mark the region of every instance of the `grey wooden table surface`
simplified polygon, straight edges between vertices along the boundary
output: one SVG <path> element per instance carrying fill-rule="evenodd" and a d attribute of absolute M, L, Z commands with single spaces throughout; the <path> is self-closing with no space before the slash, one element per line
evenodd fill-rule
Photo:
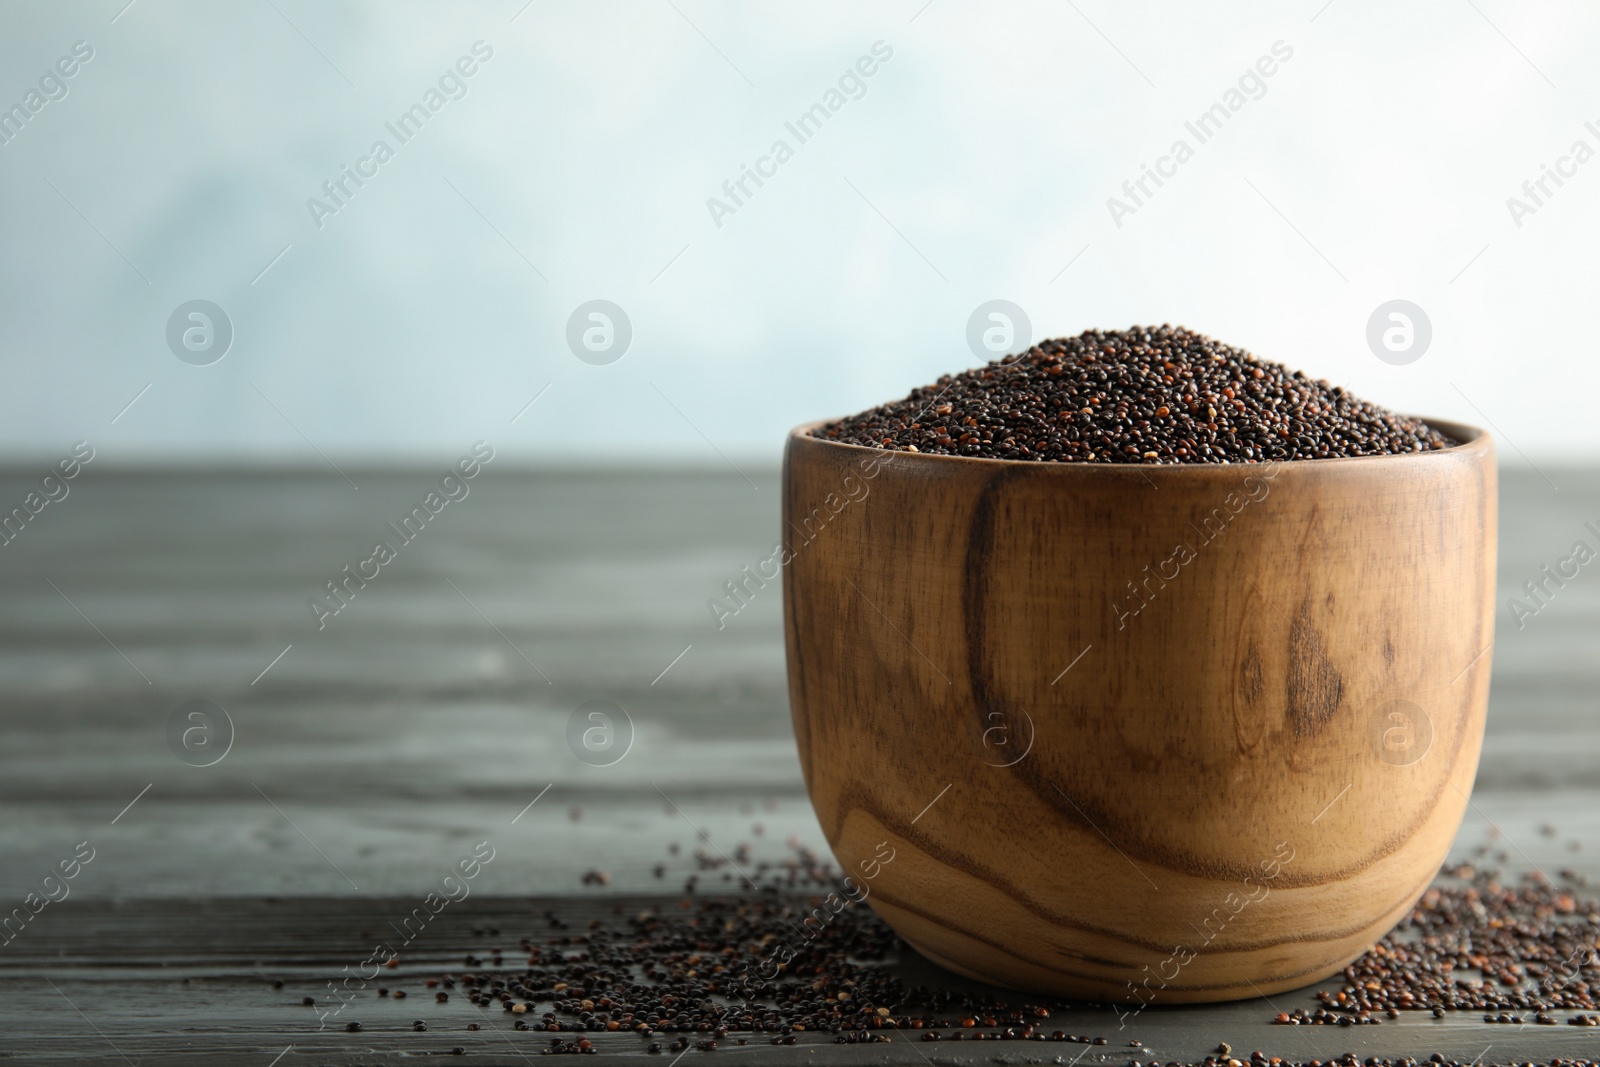
<path fill-rule="evenodd" d="M 15 907 L 85 840 L 95 852 L 69 889 L 0 950 L 0 1053 L 21 1062 L 152 1063 L 387 1063 L 466 1048 L 465 1063 L 519 1063 L 538 1050 L 532 1034 L 466 1033 L 464 1013 L 412 1034 L 412 1009 L 373 1000 L 363 1034 L 322 1031 L 270 978 L 317 983 L 361 952 L 364 922 L 409 910 L 440 872 L 487 838 L 497 851 L 467 900 L 431 932 L 419 965 L 456 958 L 485 924 L 515 939 L 551 901 L 579 915 L 660 896 L 692 869 L 667 843 L 694 844 L 696 825 L 725 845 L 748 841 L 756 859 L 782 859 L 790 838 L 824 849 L 802 785 L 785 704 L 779 588 L 772 583 L 718 630 L 705 602 L 744 566 L 767 556 L 777 535 L 777 473 L 678 470 L 525 472 L 491 465 L 321 628 L 307 603 L 424 497 L 443 470 L 346 471 L 354 485 L 332 471 L 87 472 L 0 551 L 0 911 Z M 1488 738 L 1473 805 L 1456 848 L 1460 854 L 1492 837 L 1511 867 L 1571 868 L 1600 879 L 1599 577 L 1587 567 L 1519 630 L 1505 600 L 1600 524 L 1600 471 L 1503 471 L 1499 608 Z M 1159 1060 L 1201 1057 L 1220 1040 L 1296 1058 L 1441 1053 L 1492 1063 L 1600 1052 L 1600 1040 L 1568 1028 L 1487 1027 L 1474 1018 L 1408 1019 L 1356 1033 L 1268 1026 L 1263 1003 L 1146 1011 L 1137 1034 Z M 690 1054 L 793 1063 L 1051 1062 L 1060 1046 L 931 1052 L 908 1042 L 848 1049 L 819 1043 Z M 618 704 L 633 722 L 632 749 L 610 767 L 581 763 L 566 742 L 573 709 L 592 699 Z M 212 766 L 168 742 L 174 710 L 193 700 L 226 709 L 232 744 Z M 37 476 L 21 470 L 0 476 L 0 504 L 21 503 Z M 1109 1010 L 1081 1008 L 1078 1030 L 1116 1033 Z M 1084 1049 L 1084 1064 L 1127 1062 L 1116 1045 Z M 605 1051 L 642 1057 L 638 1039 L 619 1036 Z M 901 963 L 921 980 L 946 980 L 913 957 Z M 1274 998 L 1280 1007 L 1310 1004 L 1310 992 Z M 604 889 L 580 884 L 591 869 L 610 876 Z"/>

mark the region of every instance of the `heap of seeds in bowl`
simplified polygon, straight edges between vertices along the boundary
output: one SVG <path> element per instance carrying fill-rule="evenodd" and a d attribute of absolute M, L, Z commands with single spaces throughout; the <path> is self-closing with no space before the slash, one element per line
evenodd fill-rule
<path fill-rule="evenodd" d="M 1345 390 L 1183 328 L 1165 325 L 1114 331 L 1089 330 L 1076 337 L 1044 341 L 1024 352 L 916 389 L 904 398 L 814 430 L 823 439 L 884 449 L 994 459 L 1108 463 L 1229 463 L 1316 459 L 1425 452 L 1457 443 L 1429 426 L 1351 396 Z"/>

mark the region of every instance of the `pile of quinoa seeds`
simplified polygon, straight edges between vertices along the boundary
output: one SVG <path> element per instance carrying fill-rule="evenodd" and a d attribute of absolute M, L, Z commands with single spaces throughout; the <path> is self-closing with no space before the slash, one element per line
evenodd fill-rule
<path fill-rule="evenodd" d="M 907 397 L 827 425 L 813 434 L 827 440 L 892 450 L 997 459 L 1105 463 L 1240 463 L 1399 454 L 1441 449 L 1457 443 L 1432 428 L 1353 397 L 1344 390 L 1183 328 L 1164 325 L 1115 331 L 1090 330 L 1076 337 L 1044 341 L 1024 352 L 912 391 Z"/>
<path fill-rule="evenodd" d="M 1285 993 L 1264 1004 L 1259 1026 L 1246 1036 L 1237 1024 L 1217 1026 L 1210 1054 L 1181 1059 L 1159 1056 L 1139 1039 L 1143 1014 L 1118 1025 L 1123 1010 L 997 990 L 952 978 L 923 985 L 929 970 L 898 965 L 908 951 L 868 906 L 859 903 L 832 914 L 822 895 L 840 886 L 838 871 L 791 838 L 791 859 L 752 866 L 747 889 L 731 879 L 734 860 L 706 849 L 693 855 L 698 868 L 679 895 L 570 901 L 562 911 L 529 912 L 522 929 L 472 928 L 471 936 L 392 963 L 379 988 L 362 990 L 335 1017 L 351 1033 L 389 1028 L 430 1032 L 418 1050 L 467 1052 L 458 1035 L 489 1030 L 497 1053 L 509 1038 L 524 1052 L 677 1056 L 757 1045 L 798 1045 L 801 1057 L 826 1044 L 990 1042 L 1063 1043 L 1102 1047 L 1090 1063 L 1158 1067 L 1535 1067 L 1504 1049 L 1526 1039 L 1509 1033 L 1478 1057 L 1431 1054 L 1361 1058 L 1339 1047 L 1342 1028 L 1380 1026 L 1405 1017 L 1446 1037 L 1458 1036 L 1461 1017 L 1530 1030 L 1600 1026 L 1600 904 L 1581 873 L 1502 872 L 1505 853 L 1481 846 L 1463 863 L 1446 867 L 1408 916 L 1380 942 L 1321 987 Z M 417 997 L 416 1021 L 372 1026 L 373 998 L 404 998 Z M 284 1003 L 316 1006 L 328 983 L 291 977 L 273 982 Z M 1568 1055 L 1539 1060 L 1539 1067 L 1597 1067 L 1594 1057 Z M 1028 1063 L 1058 1055 L 1013 1045 L 984 1055 L 1019 1052 Z M 1338 1028 L 1294 1038 L 1271 1024 Z M 716 895 L 698 892 L 701 875 L 728 882 Z M 584 885 L 604 885 L 608 878 L 585 876 Z M 1260 1048 L 1233 1047 L 1249 1035 Z M 1305 1058 L 1314 1045 L 1327 1058 Z"/>

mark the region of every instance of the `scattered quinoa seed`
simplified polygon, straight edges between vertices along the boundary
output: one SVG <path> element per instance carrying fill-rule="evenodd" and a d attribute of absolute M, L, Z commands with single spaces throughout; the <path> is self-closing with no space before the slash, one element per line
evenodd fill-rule
<path fill-rule="evenodd" d="M 1109 1038 L 1050 1028 L 1052 1014 L 1072 1006 L 1060 1000 L 941 984 L 907 986 L 894 964 L 906 948 L 869 907 L 845 907 L 819 928 L 802 926 L 837 883 L 840 873 L 796 840 L 786 862 L 750 862 L 751 891 L 677 899 L 652 898 L 602 913 L 591 907 L 562 916 L 547 910 L 516 944 L 451 955 L 466 966 L 422 980 L 435 994 L 445 1021 L 414 1020 L 412 1030 L 479 1030 L 483 1012 L 502 1012 L 548 1055 L 678 1055 L 747 1045 L 804 1046 L 817 1062 L 830 1062 L 821 1046 L 917 1042 L 1014 1041 L 1109 1046 Z M 1428 1017 L 1497 1026 L 1600 1027 L 1600 903 L 1577 873 L 1509 875 L 1491 865 L 1487 845 L 1444 871 L 1395 929 L 1316 991 L 1289 994 L 1261 1021 L 1290 1026 L 1369 1027 L 1409 1017 L 1415 1026 Z M 1246 1057 L 1222 1041 L 1192 1067 L 1493 1067 L 1517 1060 L 1432 1057 L 1296 1059 L 1255 1051 Z M 1185 1061 L 1152 1059 L 1153 1050 L 1122 1032 L 1116 1038 L 1138 1067 L 1181 1067 Z M 700 871 L 718 871 L 739 862 L 706 849 L 693 853 Z M 956 1055 L 945 1059 L 1043 1062 L 1042 1049 L 1011 1056 Z M 1599 1067 L 1593 1056 L 1550 1059 L 1550 1067 Z M 770 965 L 779 950 L 793 951 L 782 968 Z"/>

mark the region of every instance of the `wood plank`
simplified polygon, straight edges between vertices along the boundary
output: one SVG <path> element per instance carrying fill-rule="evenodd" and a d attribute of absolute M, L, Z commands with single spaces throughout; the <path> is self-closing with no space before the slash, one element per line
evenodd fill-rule
<path fill-rule="evenodd" d="M 283 1063 L 387 1063 L 469 1049 L 466 1063 L 521 1063 L 547 1045 L 551 1035 L 513 1031 L 504 1012 L 481 1012 L 459 995 L 436 1005 L 423 979 L 464 969 L 465 957 L 499 945 L 513 958 L 519 938 L 543 933 L 542 911 L 556 907 L 576 929 L 662 903 L 659 897 L 610 896 L 516 900 L 473 896 L 443 911 L 383 983 L 410 992 L 405 1001 L 377 995 L 374 982 L 322 1030 L 316 1011 L 299 1003 L 306 994 L 328 1001 L 327 981 L 369 953 L 374 929 L 417 906 L 417 899 L 282 898 L 276 899 L 93 901 L 53 915 L 48 911 L 0 957 L 0 1002 L 6 1006 L 0 1049 L 27 1062 L 116 1064 L 126 1062 L 262 1064 L 292 1045 Z M 1308 990 L 1225 1005 L 1149 1008 L 1122 1027 L 1116 1010 L 1086 1005 L 1055 1010 L 1046 1025 L 1073 1033 L 1108 1038 L 1106 1046 L 1028 1042 L 959 1046 L 910 1041 L 909 1033 L 888 1032 L 889 1044 L 838 1046 L 829 1035 L 804 1035 L 796 1047 L 773 1048 L 761 1034 L 722 1041 L 716 1055 L 752 1063 L 935 1064 L 1051 1062 L 1123 1065 L 1132 1057 L 1196 1062 L 1225 1040 L 1236 1049 L 1323 1061 L 1342 1054 L 1425 1057 L 1436 1051 L 1468 1062 L 1493 1047 L 1488 1064 L 1594 1054 L 1594 1032 L 1572 1027 L 1486 1026 L 1470 1015 L 1435 1020 L 1420 1012 L 1365 1028 L 1271 1026 L 1275 1012 L 1313 1003 Z M 906 984 L 978 989 L 907 953 L 888 964 Z M 592 1035 L 603 1053 L 643 1057 L 646 1043 L 631 1034 Z M 361 1021 L 361 1033 L 344 1032 L 347 1021 Z M 430 1028 L 421 1034 L 410 1027 L 419 1018 Z"/>
<path fill-rule="evenodd" d="M 676 892 L 694 864 L 665 854 L 670 841 L 692 852 L 698 826 L 724 849 L 747 840 L 758 859 L 781 860 L 789 835 L 820 849 L 789 728 L 776 586 L 717 631 L 704 604 L 726 580 L 768 553 L 777 525 L 775 471 L 751 472 L 759 492 L 729 473 L 520 472 L 492 467 L 322 632 L 304 602 L 438 477 L 430 471 L 353 471 L 359 493 L 330 472 L 89 472 L 0 554 L 0 898 L 16 904 L 81 839 L 99 850 L 60 902 L 0 954 L 0 1050 L 23 1062 L 126 1062 L 42 980 L 51 979 L 134 1061 L 265 1065 L 292 1043 L 282 1063 L 392 1063 L 467 1045 L 466 1063 L 522 1063 L 540 1047 L 462 1031 L 466 1015 L 413 1035 L 411 1002 L 374 1004 L 363 1034 L 320 1033 L 265 982 L 274 968 L 299 981 L 319 980 L 370 919 L 408 911 L 437 870 L 486 837 L 500 850 L 474 895 L 438 929 L 440 960 L 475 942 L 469 928 L 500 916 L 503 932 L 547 906 L 591 910 Z M 1512 467 L 1502 473 L 1499 633 L 1483 762 L 1457 856 L 1498 826 L 1509 865 L 1570 866 L 1600 878 L 1600 724 L 1593 698 L 1600 678 L 1600 579 L 1587 568 L 1518 632 L 1504 600 L 1600 518 L 1600 471 L 1548 471 L 1562 491 Z M 1137 1034 L 1162 1061 L 1198 1056 L 1219 1041 L 1306 1058 L 1315 1039 L 1329 1055 L 1442 1052 L 1489 1063 L 1577 1054 L 1594 1040 L 1578 1028 L 1487 1027 L 1476 1019 L 1406 1020 L 1358 1031 L 1265 1027 L 1261 1004 L 1145 1012 Z M 718 1051 L 761 1062 L 894 1063 L 1044 1062 L 1127 1063 L 1127 1048 L 1067 1046 L 930 1047 L 902 1045 Z M 167 749 L 164 723 L 177 703 L 198 697 L 226 706 L 238 731 L 234 749 L 214 768 L 187 767 Z M 622 704 L 638 728 L 634 749 L 619 765 L 591 768 L 570 755 L 563 734 L 572 709 L 594 697 Z M 1062 1028 L 1092 1033 L 1110 1014 L 1085 1008 Z M 0 499 L 20 498 L 32 474 L 0 474 Z M 588 869 L 611 873 L 607 891 L 580 890 Z M 254 686 L 250 682 L 291 642 L 295 647 Z M 551 791 L 513 825 L 526 803 L 553 782 Z"/>

